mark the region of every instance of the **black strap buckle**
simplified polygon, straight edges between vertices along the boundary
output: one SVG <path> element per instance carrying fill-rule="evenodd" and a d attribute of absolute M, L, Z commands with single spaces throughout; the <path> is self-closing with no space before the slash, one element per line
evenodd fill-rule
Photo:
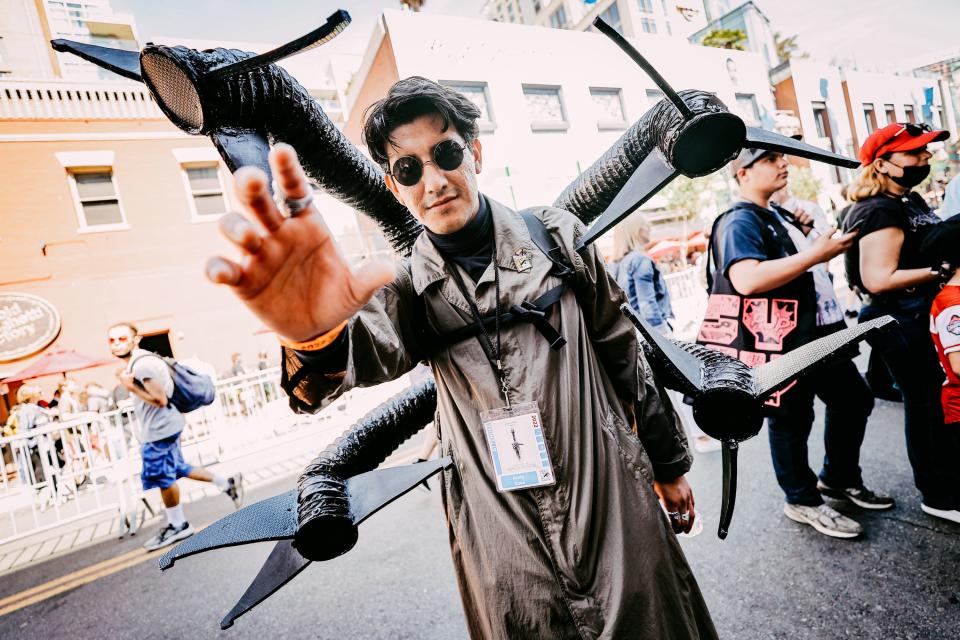
<path fill-rule="evenodd" d="M 576 275 L 574 269 L 570 266 L 562 255 L 560 248 L 556 246 L 548 250 L 547 256 L 553 264 L 552 271 L 558 278 L 565 279 L 574 275 Z"/>
<path fill-rule="evenodd" d="M 533 303 L 525 300 L 521 304 L 512 306 L 511 311 L 518 320 L 529 322 L 535 326 L 548 342 L 552 350 L 558 350 L 566 344 L 566 340 L 559 333 L 546 319 L 546 312 Z"/>

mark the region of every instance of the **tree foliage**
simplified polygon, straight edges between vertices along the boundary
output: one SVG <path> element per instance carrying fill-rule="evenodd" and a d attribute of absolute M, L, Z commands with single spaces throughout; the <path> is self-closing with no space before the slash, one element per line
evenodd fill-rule
<path fill-rule="evenodd" d="M 808 57 L 808 54 L 799 51 L 799 46 L 797 43 L 797 35 L 785 37 L 779 32 L 774 32 L 774 40 L 777 56 L 780 61 L 785 62 L 793 58 L 799 59 Z"/>
<path fill-rule="evenodd" d="M 709 176 L 690 179 L 681 175 L 676 178 L 663 192 L 664 197 L 670 209 L 682 213 L 687 220 L 691 220 L 699 216 L 705 207 L 714 203 L 715 197 Z"/>
<path fill-rule="evenodd" d="M 810 168 L 792 165 L 789 170 L 788 186 L 790 194 L 799 199 L 816 202 L 822 186 L 820 180 L 816 178 Z"/>
<path fill-rule="evenodd" d="M 746 33 L 740 29 L 714 29 L 706 34 L 702 41 L 702 45 L 711 47 L 744 51 L 747 38 Z"/>

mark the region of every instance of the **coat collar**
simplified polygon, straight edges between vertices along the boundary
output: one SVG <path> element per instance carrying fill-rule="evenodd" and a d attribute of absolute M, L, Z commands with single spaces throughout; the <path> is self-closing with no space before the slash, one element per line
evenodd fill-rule
<path fill-rule="evenodd" d="M 513 271 L 519 271 L 518 264 L 514 257 L 524 255 L 531 266 L 539 257 L 539 252 L 535 251 L 527 226 L 519 214 L 513 210 L 484 195 L 489 205 L 492 218 L 499 267 Z M 423 291 L 433 283 L 447 278 L 450 274 L 448 266 L 435 246 L 425 233 L 421 232 L 414 245 L 411 261 L 411 273 L 414 287 L 417 295 L 422 295 Z M 493 271 L 489 266 L 477 284 L 493 280 Z"/>

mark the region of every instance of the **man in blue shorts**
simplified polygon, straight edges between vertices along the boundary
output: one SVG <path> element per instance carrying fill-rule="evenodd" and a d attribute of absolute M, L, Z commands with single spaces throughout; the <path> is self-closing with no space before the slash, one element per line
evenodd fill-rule
<path fill-rule="evenodd" d="M 140 334 L 131 323 L 118 323 L 108 330 L 109 345 L 113 355 L 127 361 L 127 365 L 118 375 L 120 381 L 131 393 L 140 428 L 137 436 L 142 444 L 142 486 L 144 491 L 159 488 L 167 516 L 167 525 L 155 536 L 145 543 L 144 548 L 150 551 L 171 545 L 192 535 L 194 531 L 184 516 L 177 480 L 182 477 L 215 484 L 234 501 L 235 506 L 240 507 L 242 496 L 242 480 L 239 474 L 226 479 L 202 467 L 188 465 L 183 458 L 180 446 L 180 436 L 185 423 L 184 416 L 169 401 L 174 389 L 174 382 L 168 364 L 155 354 L 139 348 Z"/>

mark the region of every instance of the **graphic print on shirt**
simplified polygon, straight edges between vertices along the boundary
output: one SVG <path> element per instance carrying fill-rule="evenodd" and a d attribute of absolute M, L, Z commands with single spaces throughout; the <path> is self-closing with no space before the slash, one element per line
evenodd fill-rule
<path fill-rule="evenodd" d="M 946 330 L 951 334 L 960 336 L 960 316 L 953 315 L 946 325 Z"/>
<path fill-rule="evenodd" d="M 736 317 L 739 315 L 740 299 L 737 295 L 711 294 L 708 299 L 708 303 L 698 336 L 698 340 L 721 345 L 729 345 L 735 340 L 739 332 L 739 325 Z M 736 357 L 736 351 L 734 350 L 733 356 Z"/>
<path fill-rule="evenodd" d="M 797 300 L 773 299 L 773 309 L 769 309 L 768 300 L 763 298 L 748 298 L 744 301 L 743 318 L 744 326 L 754 335 L 756 348 L 765 351 L 781 352 L 784 348 L 783 339 L 796 328 L 798 320 L 798 304 Z"/>

